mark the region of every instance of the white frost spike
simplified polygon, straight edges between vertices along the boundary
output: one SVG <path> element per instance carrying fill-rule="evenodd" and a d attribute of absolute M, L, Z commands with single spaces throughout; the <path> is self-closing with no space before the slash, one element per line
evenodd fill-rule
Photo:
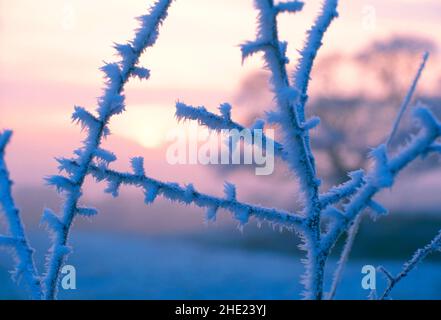
<path fill-rule="evenodd" d="M 241 209 L 238 209 L 234 212 L 235 216 L 235 218 L 239 221 L 241 225 L 244 225 L 248 223 L 249 219 L 250 213 L 248 209 L 244 209 L 240 208 Z"/>
<path fill-rule="evenodd" d="M 97 148 L 95 151 L 94 155 L 101 160 L 108 163 L 115 161 L 117 159 L 115 154 L 112 152 L 101 148 Z"/>
<path fill-rule="evenodd" d="M 302 129 L 306 131 L 311 130 L 318 126 L 320 123 L 320 118 L 318 117 L 313 117 L 308 120 L 302 125 Z"/>
<path fill-rule="evenodd" d="M 115 180 L 109 180 L 107 188 L 103 191 L 110 194 L 114 197 L 117 197 L 119 194 L 119 190 L 121 183 L 119 180 L 113 179 Z"/>
<path fill-rule="evenodd" d="M 135 76 L 142 80 L 144 79 L 148 79 L 150 76 L 150 70 L 147 69 L 142 67 L 135 67 L 132 72 L 134 76 Z"/>
<path fill-rule="evenodd" d="M 45 208 L 42 215 L 41 222 L 46 223 L 51 230 L 55 232 L 60 232 L 63 230 L 64 226 L 62 222 L 61 222 L 59 218 L 51 209 Z"/>
<path fill-rule="evenodd" d="M 234 201 L 236 200 L 236 189 L 235 185 L 232 184 L 228 182 L 225 182 L 224 185 L 224 189 L 225 197 L 227 200 Z"/>
<path fill-rule="evenodd" d="M 372 150 L 370 154 L 375 161 L 375 174 L 370 177 L 371 182 L 376 186 L 382 188 L 389 187 L 393 185 L 394 178 L 392 174 L 388 165 L 388 158 L 386 149 L 386 145 L 383 144 L 378 147 Z"/>
<path fill-rule="evenodd" d="M 185 190 L 184 199 L 185 203 L 190 203 L 192 202 L 194 197 L 195 189 L 193 185 L 194 184 L 188 184 Z"/>
<path fill-rule="evenodd" d="M 147 186 L 145 190 L 145 198 L 144 200 L 146 204 L 149 204 L 154 202 L 158 194 L 159 190 L 158 186 L 152 184 L 152 185 Z"/>
<path fill-rule="evenodd" d="M 75 189 L 75 185 L 73 181 L 63 176 L 59 175 L 55 175 L 45 178 L 47 184 L 56 188 L 57 192 L 68 191 L 72 191 Z"/>
<path fill-rule="evenodd" d="M 88 128 L 89 129 L 96 129 L 99 124 L 99 120 L 89 112 L 82 107 L 78 106 L 74 106 L 74 111 L 72 115 L 72 121 L 79 123 L 80 123 L 82 129 Z"/>
<path fill-rule="evenodd" d="M 245 59 L 260 51 L 264 51 L 270 45 L 267 40 L 262 41 L 258 40 L 256 41 L 250 41 L 245 43 L 240 46 L 242 55 L 242 64 L 245 60 Z"/>
<path fill-rule="evenodd" d="M 59 163 L 58 168 L 60 172 L 63 171 L 64 171 L 71 174 L 76 172 L 75 171 L 77 170 L 77 166 L 75 165 L 71 159 L 61 158 L 55 158 L 55 160 Z"/>
<path fill-rule="evenodd" d="M 12 135 L 12 131 L 10 130 L 6 130 L 2 132 L 0 132 L 0 153 L 3 154 L 4 152 L 4 150 L 10 139 Z"/>
<path fill-rule="evenodd" d="M 98 210 L 94 208 L 83 207 L 79 207 L 77 210 L 77 212 L 78 214 L 86 217 L 90 217 L 98 214 Z"/>
<path fill-rule="evenodd" d="M 275 8 L 279 14 L 280 13 L 284 12 L 293 13 L 298 12 L 302 10 L 304 5 L 304 3 L 300 1 L 289 1 L 287 2 L 282 2 L 275 6 Z"/>
<path fill-rule="evenodd" d="M 388 214 L 388 209 L 387 209 L 379 203 L 373 200 L 371 200 L 368 205 L 375 213 L 375 216 L 373 216 L 374 220 L 379 216 L 384 216 Z"/>
<path fill-rule="evenodd" d="M 441 132 L 441 125 L 436 119 L 434 115 L 429 109 L 428 107 L 420 103 L 419 103 L 416 108 L 412 111 L 414 117 L 420 120 L 425 129 L 431 132 L 431 134 L 435 135 L 439 135 Z"/>
<path fill-rule="evenodd" d="M 112 82 L 117 82 L 121 76 L 121 72 L 119 67 L 117 63 L 104 63 L 106 64 L 99 69 L 102 71 L 103 71 L 107 79 L 111 81 Z"/>
<path fill-rule="evenodd" d="M 134 57 L 135 56 L 134 51 L 131 45 L 129 44 L 115 44 L 114 47 L 121 57 L 125 60 L 132 60 Z"/>
<path fill-rule="evenodd" d="M 217 215 L 217 207 L 208 207 L 207 211 L 206 212 L 206 220 L 208 221 L 212 221 L 212 222 L 216 221 Z"/>
<path fill-rule="evenodd" d="M 221 113 L 225 120 L 231 120 L 231 108 L 232 108 L 230 104 L 228 103 L 224 103 L 219 106 L 220 113 Z"/>
<path fill-rule="evenodd" d="M 136 175 L 140 176 L 144 176 L 145 175 L 144 166 L 144 159 L 141 157 L 135 157 L 131 159 L 131 165 L 133 170 L 135 174 Z"/>

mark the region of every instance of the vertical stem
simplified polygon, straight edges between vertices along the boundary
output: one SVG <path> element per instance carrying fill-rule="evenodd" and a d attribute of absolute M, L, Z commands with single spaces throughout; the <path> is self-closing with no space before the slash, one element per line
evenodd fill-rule
<path fill-rule="evenodd" d="M 330 300 L 334 299 L 338 285 L 340 284 L 345 266 L 349 258 L 349 255 L 352 249 L 362 218 L 361 214 L 355 218 L 355 220 L 349 230 L 347 239 L 343 249 L 334 274 L 333 280 L 330 291 L 328 295 L 327 299 Z"/>
<path fill-rule="evenodd" d="M 16 252 L 18 263 L 16 271 L 17 273 L 17 277 L 22 274 L 31 292 L 32 299 L 39 300 L 42 298 L 42 293 L 40 280 L 34 263 L 33 254 L 34 250 L 30 246 L 26 237 L 23 224 L 18 210 L 12 197 L 12 181 L 10 180 L 8 171 L 4 157 L 4 149 L 12 134 L 12 131 L 6 131 L 0 135 L 0 204 L 5 213 L 9 231 L 12 236 L 16 241 L 14 248 Z"/>
<path fill-rule="evenodd" d="M 113 115 L 111 108 L 115 98 L 119 97 L 131 75 L 142 53 L 148 46 L 152 46 L 156 40 L 158 33 L 157 29 L 166 16 L 167 12 L 172 0 L 159 0 L 151 9 L 150 14 L 144 18 L 149 19 L 137 31 L 135 37 L 130 46 L 133 55 L 126 60 L 123 56 L 122 69 L 118 69 L 119 74 L 117 78 L 110 79 L 105 89 L 98 108 L 99 120 L 95 128 L 88 130 L 88 135 L 85 141 L 83 153 L 77 158 L 78 168 L 72 178 L 72 183 L 74 187 L 68 191 L 64 202 L 62 220 L 62 230 L 57 232 L 49 259 L 45 283 L 46 292 L 45 299 L 55 299 L 60 270 L 67 254 L 66 249 L 69 234 L 77 209 L 78 202 L 81 195 L 81 189 L 97 149 L 100 145 L 107 123 Z"/>

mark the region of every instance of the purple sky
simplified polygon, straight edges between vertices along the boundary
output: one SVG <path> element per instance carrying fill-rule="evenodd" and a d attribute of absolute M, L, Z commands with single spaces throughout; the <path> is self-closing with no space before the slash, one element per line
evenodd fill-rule
<path fill-rule="evenodd" d="M 70 115 L 74 104 L 94 109 L 96 97 L 100 95 L 101 75 L 98 69 L 102 62 L 113 60 L 112 43 L 129 40 L 137 23 L 133 18 L 142 14 L 152 1 L 133 0 L 129 3 L 115 0 L 75 1 L 52 0 L 36 1 L 16 0 L 12 1 L 0 0 L 0 124 L 0 128 L 12 128 L 15 132 L 13 141 L 8 150 L 8 161 L 17 184 L 41 184 L 42 177 L 55 171 L 54 156 L 68 155 L 77 147 L 80 140 L 79 129 L 70 123 Z M 128 112 L 113 121 L 111 127 L 114 134 L 106 144 L 120 156 L 122 163 L 126 164 L 129 156 L 141 155 L 146 157 L 159 176 L 168 174 L 172 177 L 178 173 L 165 166 L 164 147 L 166 132 L 177 125 L 174 118 L 174 104 L 177 99 L 197 105 L 204 104 L 212 110 L 220 103 L 231 100 L 236 94 L 240 84 L 246 76 L 261 66 L 260 56 L 256 56 L 242 65 L 238 44 L 254 38 L 256 12 L 252 6 L 252 0 L 224 0 L 220 1 L 194 0 L 175 1 L 161 32 L 157 45 L 140 62 L 153 71 L 150 81 L 134 80 L 127 88 Z M 374 40 L 384 38 L 392 34 L 408 34 L 425 37 L 434 41 L 441 47 L 441 2 L 437 0 L 342 0 L 340 6 L 340 16 L 331 27 L 325 39 L 321 55 L 337 52 L 354 52 Z M 281 16 L 281 37 L 290 43 L 288 53 L 293 67 L 305 35 L 317 12 L 321 1 L 306 1 L 304 13 Z M 438 81 L 440 69 L 435 61 L 430 63 L 421 85 Z"/>

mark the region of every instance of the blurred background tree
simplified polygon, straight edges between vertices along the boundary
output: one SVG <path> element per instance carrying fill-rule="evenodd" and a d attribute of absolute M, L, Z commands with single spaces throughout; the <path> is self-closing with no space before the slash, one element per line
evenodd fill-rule
<path fill-rule="evenodd" d="M 322 120 L 321 125 L 313 133 L 312 146 L 317 154 L 317 164 L 326 185 L 339 183 L 345 180 L 347 172 L 368 166 L 369 161 L 367 155 L 371 146 L 375 146 L 385 138 L 417 68 L 422 54 L 428 50 L 431 54 L 431 59 L 435 60 L 437 51 L 435 43 L 427 39 L 409 35 L 397 35 L 381 40 L 372 42 L 354 54 L 332 53 L 319 58 L 312 74 L 312 89 L 309 112 L 318 115 Z M 251 125 L 255 119 L 263 117 L 262 110 L 273 104 L 270 93 L 267 88 L 268 74 L 263 71 L 256 71 L 245 78 L 236 96 L 235 103 L 241 105 L 247 125 Z M 412 129 L 411 119 L 405 118 L 394 141 L 395 146 L 399 145 Z M 424 87 L 420 89 L 414 100 L 432 102 L 441 101 L 441 96 L 435 96 L 425 93 Z M 434 156 L 423 164 L 425 169 L 437 164 Z M 417 164 L 412 166 L 415 171 L 422 167 Z M 433 110 L 438 116 L 441 110 Z M 222 168 L 222 170 L 231 170 L 231 168 Z M 355 126 L 348 124 L 356 122 Z M 283 180 L 283 174 L 278 177 Z"/>

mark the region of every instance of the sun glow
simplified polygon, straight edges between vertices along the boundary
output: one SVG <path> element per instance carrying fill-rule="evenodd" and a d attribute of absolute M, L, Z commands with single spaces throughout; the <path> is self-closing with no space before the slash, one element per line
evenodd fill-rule
<path fill-rule="evenodd" d="M 129 106 L 123 116 L 119 118 L 112 119 L 111 128 L 112 133 L 132 140 L 147 148 L 154 148 L 159 146 L 165 142 L 167 133 L 178 124 L 174 122 L 174 109 L 167 106 Z"/>

